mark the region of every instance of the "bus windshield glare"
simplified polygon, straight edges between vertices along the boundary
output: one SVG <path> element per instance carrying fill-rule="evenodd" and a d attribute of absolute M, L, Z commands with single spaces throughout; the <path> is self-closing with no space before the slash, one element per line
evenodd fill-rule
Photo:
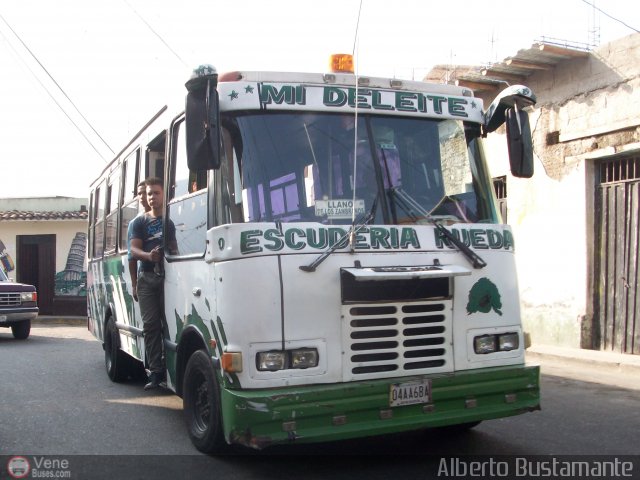
<path fill-rule="evenodd" d="M 491 185 L 478 140 L 480 128 L 460 121 L 384 116 L 358 115 L 356 130 L 355 115 L 341 114 L 295 113 L 226 116 L 223 120 L 224 168 L 229 182 L 227 186 L 232 222 L 316 222 L 324 224 L 349 224 L 356 218 L 373 212 L 375 224 L 404 224 L 427 223 L 427 217 L 446 223 L 498 223 L 493 193 L 484 186 Z M 408 199 L 415 208 L 408 208 L 404 199 Z"/>

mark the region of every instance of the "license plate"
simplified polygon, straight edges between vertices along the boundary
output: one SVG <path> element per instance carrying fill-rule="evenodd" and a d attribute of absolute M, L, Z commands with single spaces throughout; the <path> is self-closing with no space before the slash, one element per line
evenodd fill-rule
<path fill-rule="evenodd" d="M 389 400 L 390 407 L 427 403 L 431 401 L 431 380 L 423 380 L 421 381 L 393 384 L 390 385 Z"/>

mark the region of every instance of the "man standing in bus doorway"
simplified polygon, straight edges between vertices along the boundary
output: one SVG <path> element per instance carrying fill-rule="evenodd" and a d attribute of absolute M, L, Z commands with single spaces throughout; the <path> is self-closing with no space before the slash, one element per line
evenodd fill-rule
<path fill-rule="evenodd" d="M 138 302 L 137 288 L 138 266 L 138 260 L 133 257 L 130 246 L 132 234 L 133 220 L 128 225 L 127 239 L 128 245 L 128 262 L 132 288 L 132 294 L 135 301 Z M 147 201 L 146 188 L 145 180 L 138 183 L 136 191 L 140 206 L 144 209 L 136 216 L 140 216 L 150 211 L 150 207 Z"/>
<path fill-rule="evenodd" d="M 163 231 L 164 191 L 162 181 L 154 176 L 145 180 L 147 201 L 151 210 L 137 217 L 133 221 L 130 249 L 133 257 L 140 261 L 140 270 L 137 283 L 137 292 L 143 324 L 143 332 L 150 373 L 148 383 L 144 386 L 145 390 L 156 388 L 165 380 L 166 369 L 163 357 L 164 290 L 163 251 Z M 167 246 L 175 245 L 175 228 L 172 223 L 168 221 L 167 228 Z"/>

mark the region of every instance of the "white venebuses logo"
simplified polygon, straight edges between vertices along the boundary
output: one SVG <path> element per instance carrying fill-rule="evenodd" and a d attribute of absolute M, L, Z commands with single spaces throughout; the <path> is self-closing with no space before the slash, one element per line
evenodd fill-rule
<path fill-rule="evenodd" d="M 7 465 L 7 471 L 12 478 L 19 479 L 26 478 L 30 471 L 30 465 L 28 461 L 25 457 L 19 456 L 15 456 L 10 458 Z"/>

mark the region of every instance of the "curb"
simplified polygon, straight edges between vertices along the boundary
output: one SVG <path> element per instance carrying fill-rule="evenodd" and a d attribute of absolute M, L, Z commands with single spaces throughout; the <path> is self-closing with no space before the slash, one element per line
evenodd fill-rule
<path fill-rule="evenodd" d="M 47 325 L 79 325 L 86 326 L 87 322 L 87 316 L 63 316 L 65 317 L 57 316 L 38 316 L 36 319 L 32 320 L 32 325 L 46 326 Z"/>
<path fill-rule="evenodd" d="M 534 345 L 526 349 L 525 355 L 527 362 L 559 364 L 565 366 L 579 366 L 584 367 L 602 372 L 612 372 L 624 374 L 631 374 L 640 376 L 640 355 L 626 354 L 603 351 L 569 348 L 546 345 Z"/>

